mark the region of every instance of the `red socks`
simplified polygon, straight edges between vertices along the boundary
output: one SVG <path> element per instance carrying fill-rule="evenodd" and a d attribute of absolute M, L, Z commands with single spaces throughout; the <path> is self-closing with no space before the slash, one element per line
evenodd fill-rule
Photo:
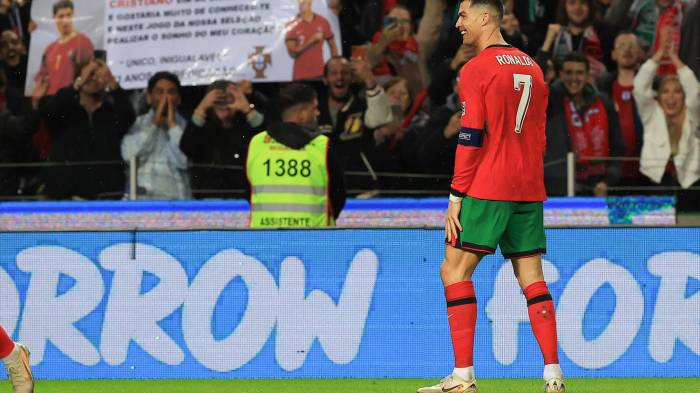
<path fill-rule="evenodd" d="M 15 345 L 12 339 L 8 335 L 2 326 L 0 326 L 0 358 L 4 358 L 9 355 L 12 351 L 14 349 Z"/>
<path fill-rule="evenodd" d="M 454 368 L 464 368 L 473 366 L 473 352 L 474 338 L 477 315 L 477 304 L 473 285 L 471 281 L 464 281 L 450 285 L 445 288 L 445 295 L 447 302 L 447 306 L 448 318 L 453 346 L 455 362 Z"/>
<path fill-rule="evenodd" d="M 540 281 L 532 284 L 523 290 L 527 301 L 529 318 L 533 332 L 538 342 L 544 358 L 545 365 L 550 364 L 558 364 L 557 330 L 555 316 L 555 310 L 552 298 L 544 281 Z"/>

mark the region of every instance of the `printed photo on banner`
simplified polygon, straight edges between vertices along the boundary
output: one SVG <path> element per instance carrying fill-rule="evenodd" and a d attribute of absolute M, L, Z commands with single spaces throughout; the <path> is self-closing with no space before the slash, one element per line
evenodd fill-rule
<path fill-rule="evenodd" d="M 32 18 L 38 27 L 32 35 L 27 72 L 28 77 L 25 88 L 25 94 L 30 95 L 34 89 L 40 89 L 47 95 L 54 95 L 58 90 L 71 84 L 81 66 L 89 61 L 94 55 L 95 49 L 102 47 L 103 6 L 94 1 L 84 0 L 39 0 L 32 3 Z"/>
<path fill-rule="evenodd" d="M 327 44 L 331 57 L 339 55 L 338 47 L 334 40 L 334 34 L 330 24 L 326 18 L 314 12 L 312 8 L 313 0 L 299 0 L 299 13 L 288 24 L 285 38 L 286 46 L 290 56 L 294 59 L 293 74 L 293 80 L 302 80 L 318 78 L 323 75 L 323 68 L 326 61 L 323 56 L 323 47 Z"/>

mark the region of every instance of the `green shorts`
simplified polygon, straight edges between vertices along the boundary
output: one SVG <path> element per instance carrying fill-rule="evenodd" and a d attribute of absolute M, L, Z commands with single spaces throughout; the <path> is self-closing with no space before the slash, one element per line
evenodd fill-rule
<path fill-rule="evenodd" d="M 463 198 L 460 214 L 460 222 L 463 229 L 458 238 L 447 244 L 454 247 L 469 251 L 487 254 L 493 254 L 499 245 L 503 256 L 508 259 L 546 253 L 546 243 L 543 220 L 543 202 L 519 202 L 483 200 L 467 197 Z"/>

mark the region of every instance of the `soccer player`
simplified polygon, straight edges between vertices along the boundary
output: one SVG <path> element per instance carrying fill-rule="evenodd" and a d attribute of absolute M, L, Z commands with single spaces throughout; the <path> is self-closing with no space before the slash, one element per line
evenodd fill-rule
<path fill-rule="evenodd" d="M 454 174 L 445 221 L 446 246 L 445 257 L 440 272 L 444 286 L 455 362 L 453 372 L 436 385 L 418 389 L 418 393 L 476 393 L 477 387 L 473 364 L 473 346 L 477 312 L 477 304 L 471 277 L 482 256 L 493 253 L 499 244 L 504 257 L 511 260 L 516 277 L 525 294 L 531 325 L 544 357 L 545 392 L 564 392 L 562 371 L 558 363 L 555 308 L 543 276 L 540 256 L 546 250 L 542 201 L 546 199 L 543 175 L 543 159 L 545 148 L 545 127 L 548 90 L 542 72 L 533 59 L 505 42 L 500 32 L 500 23 L 505 9 L 500 0 L 463 0 L 460 5 L 457 25 L 465 45 L 477 46 L 478 54 L 465 65 L 460 72 L 459 91 L 463 107 Z"/>
<path fill-rule="evenodd" d="M 72 84 L 79 69 L 93 57 L 94 47 L 90 39 L 84 34 L 75 30 L 73 22 L 74 6 L 72 0 L 59 0 L 53 6 L 53 17 L 60 37 L 48 46 L 44 52 L 40 68 L 35 77 L 35 82 L 47 85 L 46 95 L 55 95 L 58 90 Z"/>
<path fill-rule="evenodd" d="M 29 350 L 22 344 L 13 342 L 1 325 L 0 327 L 0 358 L 7 369 L 7 373 L 13 388 L 13 393 L 32 393 L 34 384 L 29 361 Z"/>
<path fill-rule="evenodd" d="M 297 81 L 322 77 L 325 63 L 323 59 L 323 42 L 327 42 L 330 52 L 331 58 L 339 55 L 330 24 L 327 19 L 313 12 L 312 7 L 313 0 L 299 0 L 299 14 L 289 22 L 285 39 L 287 51 L 294 60 L 293 71 L 293 80 Z"/>

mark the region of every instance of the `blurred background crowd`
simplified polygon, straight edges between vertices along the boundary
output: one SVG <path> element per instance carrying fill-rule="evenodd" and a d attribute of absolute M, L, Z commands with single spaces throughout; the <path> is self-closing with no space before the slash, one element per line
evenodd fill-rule
<path fill-rule="evenodd" d="M 99 51 L 85 51 L 67 76 L 50 80 L 38 76 L 30 97 L 25 97 L 27 55 L 34 24 L 30 17 L 31 0 L 0 0 L 0 198 L 5 199 L 123 199 L 129 194 L 129 175 L 137 174 L 137 196 L 143 199 L 242 198 L 248 194 L 244 169 L 250 139 L 281 120 L 275 109 L 276 94 L 284 84 L 220 80 L 208 86 L 184 86 L 167 69 L 152 76 L 145 91 L 123 91 Z M 575 182 L 577 195 L 646 194 L 676 194 L 680 209 L 698 209 L 700 199 L 700 102 L 698 82 L 700 75 L 700 15 L 697 2 L 676 0 L 509 0 L 501 28 L 506 41 L 526 52 L 540 65 L 550 85 L 545 172 L 548 195 L 566 194 L 566 156 L 570 152 L 576 153 Z M 464 46 L 454 26 L 460 0 L 333 0 L 328 3 L 340 20 L 342 46 L 325 64 L 322 77 L 303 81 L 318 92 L 318 118 L 310 126 L 329 137 L 348 196 L 447 196 L 453 166 L 461 109 L 456 89 L 458 78 L 479 78 L 479 75 L 459 75 L 460 68 L 476 54 L 475 48 Z M 62 39 L 69 43 L 77 34 L 70 25 L 71 1 L 57 2 L 52 12 Z M 289 54 L 300 49 L 287 39 Z M 138 167 L 130 171 L 129 162 L 136 162 Z M 44 61 L 53 54 L 47 49 Z"/>

